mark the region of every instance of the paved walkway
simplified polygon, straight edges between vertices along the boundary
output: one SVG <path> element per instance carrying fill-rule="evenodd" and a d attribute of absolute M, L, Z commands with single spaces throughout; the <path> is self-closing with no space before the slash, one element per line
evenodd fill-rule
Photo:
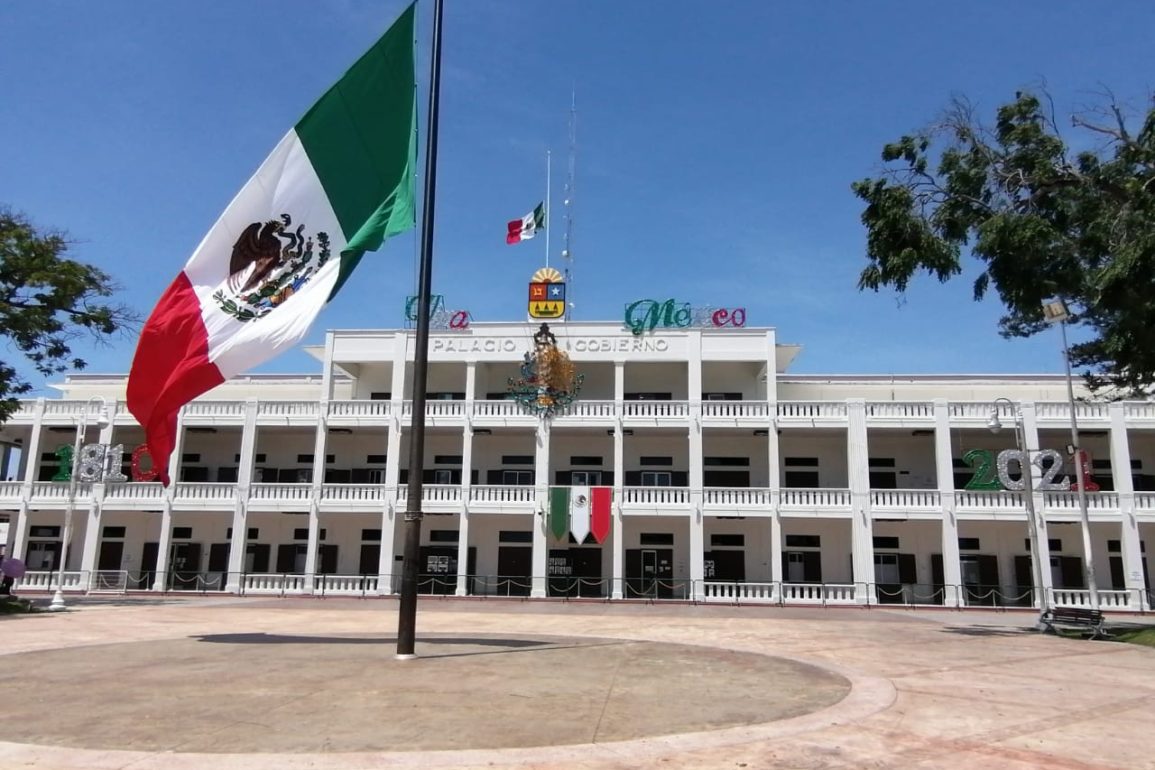
<path fill-rule="evenodd" d="M 1061 639 L 1028 631 L 1032 616 L 1014 613 L 423 600 L 419 617 L 420 660 L 403 662 L 391 658 L 397 606 L 391 601 L 209 598 L 82 601 L 73 613 L 0 617 L 0 766 L 70 769 L 301 768 L 453 767 L 468 768 L 975 768 L 1155 768 L 1155 650 L 1116 643 Z"/>

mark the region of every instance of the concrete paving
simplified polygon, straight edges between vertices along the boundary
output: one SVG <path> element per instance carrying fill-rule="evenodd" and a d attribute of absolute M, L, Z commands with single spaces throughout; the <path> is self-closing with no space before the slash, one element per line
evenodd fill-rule
<path fill-rule="evenodd" d="M 396 625 L 396 603 L 390 600 L 189 598 L 80 601 L 71 613 L 0 617 L 0 762 L 2 766 L 71 769 L 296 768 L 443 767 L 594 768 L 1155 768 L 1155 650 L 1116 643 L 1054 638 L 1029 631 L 1033 616 L 1015 613 L 443 600 L 422 600 L 419 618 L 419 661 L 395 661 L 389 640 Z"/>

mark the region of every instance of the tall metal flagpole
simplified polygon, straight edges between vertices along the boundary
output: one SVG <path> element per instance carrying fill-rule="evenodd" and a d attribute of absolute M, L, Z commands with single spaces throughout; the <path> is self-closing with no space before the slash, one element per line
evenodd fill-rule
<path fill-rule="evenodd" d="M 563 235 L 563 248 L 561 254 L 565 264 L 564 277 L 567 288 L 567 301 L 564 320 L 572 320 L 573 300 L 574 293 L 573 284 L 573 258 L 572 249 L 573 227 L 573 208 L 576 185 L 575 178 L 576 156 L 576 85 L 571 90 L 571 106 L 569 126 L 569 153 L 567 175 L 563 203 L 565 214 L 565 225 Z"/>
<path fill-rule="evenodd" d="M 549 268 L 550 250 L 550 221 L 551 198 L 550 194 L 551 188 L 551 151 L 547 149 L 547 187 L 545 201 L 545 266 Z"/>
<path fill-rule="evenodd" d="M 408 472 L 408 494 L 404 516 L 405 534 L 396 655 L 399 660 L 415 658 L 415 633 L 421 528 L 423 514 L 421 510 L 425 435 L 425 412 L 428 360 L 432 259 L 434 228 L 437 147 L 443 0 L 435 0 L 425 170 L 415 354 L 412 384 L 412 423 Z"/>

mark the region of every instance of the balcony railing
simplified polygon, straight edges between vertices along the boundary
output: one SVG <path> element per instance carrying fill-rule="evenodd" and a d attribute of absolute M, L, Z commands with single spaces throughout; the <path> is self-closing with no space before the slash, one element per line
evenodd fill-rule
<path fill-rule="evenodd" d="M 781 492 L 780 505 L 781 509 L 849 509 L 851 505 L 851 497 L 849 489 L 795 488 L 783 488 Z"/>
<path fill-rule="evenodd" d="M 329 402 L 329 417 L 334 418 L 381 418 L 389 416 L 391 412 L 391 402 L 380 400 L 341 400 Z"/>
<path fill-rule="evenodd" d="M 1071 511 L 1080 511 L 1080 506 L 1078 492 L 1047 492 L 1044 496 L 1046 510 Z M 1090 492 L 1085 495 L 1087 502 L 1088 511 L 1118 511 L 1118 495 L 1113 492 Z"/>
<path fill-rule="evenodd" d="M 36 501 L 67 501 L 69 493 L 69 482 L 34 482 L 32 486 L 32 498 Z M 76 500 L 90 497 L 92 492 L 92 485 L 88 483 L 78 483 L 76 489 Z"/>
<path fill-rule="evenodd" d="M 1051 589 L 1050 594 L 1052 604 L 1056 606 L 1071 607 L 1091 607 L 1090 591 L 1083 589 Z M 1133 601 L 1132 592 L 1127 590 L 1097 590 L 1100 608 L 1111 610 L 1124 610 L 1133 608 Z"/>
<path fill-rule="evenodd" d="M 535 487 L 523 485 L 481 485 L 470 487 L 470 501 L 474 503 L 518 503 L 527 504 L 535 502 Z"/>
<path fill-rule="evenodd" d="M 767 418 L 770 414 L 769 404 L 764 401 L 708 401 L 702 401 L 702 416 L 708 418 L 729 418 L 733 419 L 754 418 Z"/>
<path fill-rule="evenodd" d="M 16 481 L 9 481 L 5 482 L 0 482 L 0 499 L 10 500 L 19 499 L 22 494 L 23 483 Z"/>
<path fill-rule="evenodd" d="M 924 419 L 928 420 L 933 418 L 933 404 L 926 402 L 867 402 L 866 407 L 866 414 L 868 418 L 887 419 Z"/>
<path fill-rule="evenodd" d="M 706 580 L 703 584 L 702 596 L 704 601 L 709 602 L 744 603 L 756 603 L 775 604 L 780 603 L 780 596 L 777 583 L 717 582 Z"/>
<path fill-rule="evenodd" d="M 854 604 L 856 600 L 856 586 L 852 584 L 818 584 L 796 583 L 781 583 L 782 599 L 786 603 Z"/>
<path fill-rule="evenodd" d="M 871 490 L 871 503 L 872 509 L 896 510 L 935 510 L 941 507 L 940 496 L 938 490 Z"/>
<path fill-rule="evenodd" d="M 423 484 L 422 489 L 422 503 L 452 503 L 461 501 L 461 487 L 456 485 Z M 402 486 L 398 492 L 398 502 L 402 503 L 408 499 L 408 486 Z"/>
<path fill-rule="evenodd" d="M 1155 510 L 1155 492 L 1139 492 L 1135 494 L 1135 509 L 1140 510 L 1152 511 Z"/>
<path fill-rule="evenodd" d="M 321 490 L 321 502 L 370 503 L 381 502 L 384 498 L 384 487 L 379 484 L 323 484 Z"/>
<path fill-rule="evenodd" d="M 1022 493 L 1018 492 L 998 491 L 969 491 L 961 490 L 956 492 L 956 506 L 958 510 L 1007 511 L 1020 511 L 1025 510 Z"/>
<path fill-rule="evenodd" d="M 1035 406 L 1036 415 L 1038 419 L 1070 421 L 1070 404 L 1065 402 L 1037 402 Z M 1076 417 L 1081 420 L 1086 419 L 1100 419 L 1104 420 L 1109 417 L 1108 404 L 1104 402 L 1097 403 L 1076 403 L 1075 407 Z"/>
<path fill-rule="evenodd" d="M 223 400 L 219 401 L 206 400 L 191 402 L 184 407 L 184 417 L 204 417 L 241 420 L 244 414 L 245 402 Z"/>
<path fill-rule="evenodd" d="M 613 418 L 615 414 L 615 402 L 608 400 L 579 400 L 569 405 L 560 417 L 583 418 Z"/>
<path fill-rule="evenodd" d="M 623 403 L 623 416 L 628 419 L 633 418 L 683 418 L 689 415 L 688 401 L 628 401 Z"/>
<path fill-rule="evenodd" d="M 517 402 L 512 400 L 480 400 L 474 402 L 474 416 L 481 418 L 504 418 L 524 416 L 528 416 Z"/>
<path fill-rule="evenodd" d="M 623 492 L 623 504 L 660 505 L 685 505 L 689 503 L 689 489 L 685 487 L 624 487 Z"/>
<path fill-rule="evenodd" d="M 258 417 L 311 418 L 317 417 L 319 410 L 319 401 L 271 401 L 263 400 L 258 402 L 258 408 L 257 413 Z"/>
<path fill-rule="evenodd" d="M 294 484 L 286 483 L 259 483 L 250 485 L 250 500 L 306 502 L 310 500 L 312 492 L 312 485 L 305 483 Z"/>
<path fill-rule="evenodd" d="M 847 416 L 847 406 L 845 402 L 823 401 L 779 401 L 777 405 L 777 417 L 781 420 L 811 421 L 816 420 L 845 420 Z"/>
<path fill-rule="evenodd" d="M 763 507 L 768 508 L 770 504 L 770 490 L 765 488 L 707 488 L 703 490 L 704 505 L 708 506 L 729 507 Z"/>
<path fill-rule="evenodd" d="M 158 482 L 132 482 L 119 484 L 108 484 L 105 488 L 105 499 L 111 501 L 158 501 L 164 498 L 164 487 Z"/>

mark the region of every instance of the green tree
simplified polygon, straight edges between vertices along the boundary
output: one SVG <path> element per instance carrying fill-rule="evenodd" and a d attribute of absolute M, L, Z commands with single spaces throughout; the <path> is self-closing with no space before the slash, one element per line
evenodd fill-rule
<path fill-rule="evenodd" d="M 0 336 L 7 338 L 10 350 L 17 351 L 44 377 L 85 367 L 85 361 L 73 355 L 72 346 L 77 337 L 87 334 L 99 341 L 107 341 L 109 336 L 136 326 L 139 318 L 125 306 L 105 302 L 118 288 L 107 274 L 97 268 L 65 257 L 72 244 L 64 234 L 38 230 L 26 217 L 0 207 Z M 0 424 L 17 409 L 19 396 L 31 391 L 32 385 L 11 360 L 0 360 Z"/>
<path fill-rule="evenodd" d="M 1083 328 L 1085 340 L 1071 346 L 1071 359 L 1095 390 L 1125 394 L 1149 392 L 1155 379 L 1155 107 L 1134 118 L 1107 93 L 1096 108 L 1070 117 L 1076 151 L 1062 137 L 1050 98 L 1020 91 L 1014 101 L 999 107 L 993 127 L 980 123 L 971 104 L 956 99 L 936 124 L 884 146 L 882 174 L 853 183 L 852 189 L 866 204 L 861 218 L 867 229 L 867 265 L 859 275 L 860 290 L 888 287 L 903 293 L 915 275 L 924 272 L 944 282 L 962 272 L 964 256 L 982 268 L 972 287 L 976 301 L 993 289 L 1006 308 L 998 328 L 1003 337 L 1026 337 L 1045 329 L 1041 303 L 1051 297 L 1063 298 L 1072 312 L 1071 324 Z"/>

